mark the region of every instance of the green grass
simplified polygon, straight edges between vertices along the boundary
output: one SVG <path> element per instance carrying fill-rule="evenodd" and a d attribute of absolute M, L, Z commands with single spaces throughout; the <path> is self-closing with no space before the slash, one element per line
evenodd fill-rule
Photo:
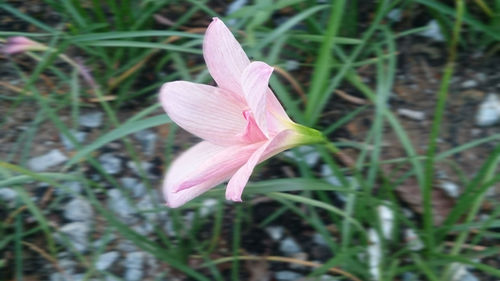
<path fill-rule="evenodd" d="M 262 228 L 279 223 L 284 216 L 295 216 L 311 229 L 321 235 L 334 255 L 318 267 L 308 269 L 308 277 L 317 278 L 335 267 L 364 281 L 372 278 L 365 251 L 371 244 L 367 233 L 372 230 L 382 233 L 382 223 L 375 209 L 382 204 L 394 211 L 394 231 L 391 239 L 381 238 L 380 280 L 393 280 L 410 271 L 423 280 L 449 280 L 452 263 L 459 262 L 493 277 L 500 277 L 500 270 L 475 259 L 497 256 L 498 247 L 476 251 L 462 247 L 482 245 L 488 239 L 500 239 L 494 229 L 500 226 L 500 208 L 497 200 L 487 198 L 487 191 L 499 182 L 498 168 L 500 161 L 499 133 L 477 139 L 445 151 L 438 150 L 451 80 L 461 54 L 474 49 L 497 50 L 499 45 L 498 24 L 499 2 L 457 0 L 453 6 L 430 0 L 377 1 L 367 18 L 361 1 L 332 0 L 325 4 L 306 0 L 257 1 L 227 16 L 208 1 L 54 1 L 45 0 L 45 4 L 61 15 L 65 27 L 57 27 L 8 3 L 0 3 L 3 12 L 35 27 L 37 32 L 21 30 L 0 31 L 1 39 L 16 35 L 26 36 L 52 47 L 48 51 L 17 55 L 4 63 L 15 76 L 21 91 L 0 93 L 0 102 L 8 111 L 0 117 L 0 129 L 7 128 L 9 115 L 29 107 L 35 116 L 17 136 L 13 147 L 0 162 L 0 188 L 11 188 L 19 194 L 14 208 L 5 209 L 7 219 L 0 223 L 0 252 L 8 250 L 9 254 L 0 256 L 0 275 L 10 271 L 14 280 L 28 280 L 26 253 L 34 251 L 25 243 L 36 241 L 46 255 L 43 260 L 58 259 L 58 253 L 66 248 L 56 235 L 61 225 L 53 221 L 51 214 L 59 210 L 63 204 L 56 194 L 51 203 L 43 206 L 32 200 L 34 187 L 41 184 L 69 192 L 68 181 L 79 182 L 85 190 L 83 197 L 90 202 L 102 225 L 94 226 L 93 234 L 114 234 L 152 255 L 159 262 L 194 280 L 241 280 L 247 270 L 244 261 L 250 253 L 244 253 L 244 239 L 252 227 Z M 131 135 L 144 129 L 169 125 L 167 138 L 160 140 L 166 168 L 178 153 L 180 129 L 160 110 L 156 93 L 163 82 L 177 80 L 210 83 L 211 79 L 202 61 L 202 32 L 193 28 L 215 16 L 236 21 L 233 31 L 251 58 L 284 68 L 287 59 L 298 61 L 299 71 L 290 71 L 305 92 L 305 102 L 290 83 L 278 74 L 273 75 L 270 85 L 293 120 L 320 130 L 326 135 L 333 136 L 344 126 L 361 115 L 372 120 L 362 142 L 330 139 L 337 148 L 354 148 L 356 157 L 352 166 L 342 165 L 328 147 L 318 145 L 313 148 L 340 183 L 335 185 L 325 182 L 318 171 L 301 161 L 278 156 L 279 162 L 293 170 L 295 177 L 253 181 L 245 188 L 243 204 L 225 204 L 222 185 L 208 192 L 179 209 L 169 209 L 159 203 L 151 209 L 141 209 L 120 182 L 121 175 L 108 175 L 97 159 L 100 149 L 112 143 L 122 145 L 122 154 L 138 166 L 146 158 L 137 148 Z M 396 7 L 409 14 L 418 10 L 425 19 L 438 19 L 447 40 L 443 47 L 449 60 L 442 68 L 440 87 L 434 97 L 437 101 L 426 149 L 418 147 L 390 104 L 391 95 L 400 66 L 401 41 L 423 30 L 424 26 L 411 26 L 405 29 L 387 20 L 387 14 Z M 36 173 L 26 168 L 30 154 L 46 124 L 68 138 L 75 148 L 68 161 L 57 171 Z M 441 226 L 433 225 L 432 191 L 436 177 L 436 167 L 441 164 L 454 166 L 460 175 L 464 191 Z M 145 235 L 120 220 L 107 208 L 102 196 L 111 188 L 120 189 L 141 214 L 155 213 L 170 220 L 170 233 L 155 221 L 153 233 Z M 70 131 L 77 128 L 80 114 L 90 108 L 105 112 L 105 123 L 92 141 L 80 145 Z M 423 213 L 418 219 L 404 216 L 406 204 L 398 199 L 395 190 L 408 178 L 414 178 L 421 190 Z M 350 89 L 367 101 L 329 124 L 322 123 L 332 104 L 342 100 L 334 94 L 337 89 Z M 104 278 L 112 273 L 98 271 L 92 263 L 100 254 L 113 247 L 113 243 L 82 253 L 70 248 L 88 280 Z M 462 169 L 453 157 L 484 144 L 494 147 L 473 176 Z M 251 216 L 258 206 L 248 203 L 258 197 L 264 197 L 279 205 L 261 222 Z M 397 138 L 406 156 L 389 160 L 382 157 L 389 132 Z M 423 242 L 423 250 L 411 250 L 403 237 L 403 229 L 413 229 Z M 161 179 L 151 179 L 143 169 L 139 169 L 138 177 L 150 194 L 161 187 Z M 97 85 L 89 85 L 83 78 L 76 55 L 90 71 Z M 172 27 L 155 24 L 154 14 L 175 16 Z M 487 220 L 478 220 L 481 205 L 487 200 L 494 204 Z M 217 198 L 213 213 L 205 215 L 202 199 Z M 344 205 L 335 205 L 331 196 L 335 191 L 346 198 Z M 404 172 L 383 170 L 386 164 L 400 165 Z M 185 9 L 180 15 L 168 14 L 182 2 Z M 367 83 L 363 68 L 372 69 L 373 80 Z M 32 62 L 32 67 L 25 67 L 17 56 Z M 44 86 L 44 78 L 53 81 L 51 88 Z M 90 168 L 100 179 L 87 176 Z M 189 147 L 190 143 L 181 143 L 181 151 Z M 191 223 L 187 223 L 187 216 L 193 216 Z"/>

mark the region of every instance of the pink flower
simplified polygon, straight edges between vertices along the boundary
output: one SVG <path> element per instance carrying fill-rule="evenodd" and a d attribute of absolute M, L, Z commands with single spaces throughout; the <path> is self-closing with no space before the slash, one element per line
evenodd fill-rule
<path fill-rule="evenodd" d="M 28 51 L 34 51 L 43 50 L 47 49 L 47 46 L 29 39 L 23 36 L 14 36 L 16 37 L 12 37 L 8 38 L 6 43 L 2 51 L 7 54 L 13 54 Z"/>
<path fill-rule="evenodd" d="M 257 61 L 251 62 L 228 28 L 218 18 L 214 18 L 207 29 L 203 44 L 203 53 L 209 72 L 219 87 L 183 81 L 168 82 L 163 85 L 160 92 L 160 102 L 171 119 L 185 130 L 204 140 L 182 154 L 171 165 L 164 180 L 163 189 L 168 207 L 177 207 L 196 197 L 217 185 L 227 180 L 226 199 L 241 202 L 241 195 L 255 166 L 259 163 L 282 151 L 302 144 L 323 142 L 324 138 L 319 131 L 294 123 L 289 118 L 268 85 L 273 68 L 265 63 Z"/>

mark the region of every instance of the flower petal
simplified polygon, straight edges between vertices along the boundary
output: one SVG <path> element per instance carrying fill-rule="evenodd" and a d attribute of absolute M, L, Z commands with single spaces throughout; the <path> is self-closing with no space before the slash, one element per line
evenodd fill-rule
<path fill-rule="evenodd" d="M 242 89 L 247 103 L 254 115 L 256 122 L 261 130 L 266 135 L 268 135 L 267 116 L 267 94 L 269 79 L 273 71 L 273 68 L 265 63 L 257 61 L 249 64 L 242 73 L 241 82 Z"/>
<path fill-rule="evenodd" d="M 218 86 L 224 89 L 229 90 L 236 94 L 240 95 L 241 93 L 240 78 L 245 68 L 250 62 L 244 51 L 231 32 L 219 18 L 213 18 L 212 22 L 207 29 L 205 35 L 203 45 L 203 54 L 209 71 L 211 75 L 216 82 Z"/>
<path fill-rule="evenodd" d="M 226 199 L 234 201 L 241 202 L 241 197 L 243 190 L 246 185 L 253 170 L 258 163 L 260 163 L 278 153 L 294 146 L 292 142 L 289 141 L 291 137 L 296 133 L 291 130 L 286 130 L 279 133 L 273 138 L 262 144 L 251 156 L 248 160 L 232 177 L 228 183 L 226 191 Z"/>
<path fill-rule="evenodd" d="M 228 179 L 243 165 L 258 147 L 257 145 L 235 146 L 226 147 L 215 145 L 206 141 L 202 141 L 179 156 L 171 165 L 164 181 L 163 190 L 168 206 L 173 208 L 178 207 Z M 188 184 L 189 186 L 179 191 L 179 187 Z"/>
<path fill-rule="evenodd" d="M 33 50 L 43 50 L 47 47 L 43 45 L 26 37 L 22 36 L 13 36 L 15 37 L 10 37 L 8 38 L 2 51 L 7 54 L 12 54 Z"/>
<path fill-rule="evenodd" d="M 243 115 L 245 109 L 245 105 L 237 100 L 231 93 L 213 86 L 199 84 L 183 81 L 164 83 L 160 91 L 160 101 L 163 107 L 171 119 L 181 127 L 187 131 L 203 139 L 219 145 L 230 145 L 243 142 L 241 136 L 247 123 Z"/>
<path fill-rule="evenodd" d="M 290 128 L 284 124 L 288 123 L 293 123 L 274 94 L 268 87 L 266 99 L 267 97 L 267 123 L 269 135 L 274 135 L 281 131 Z"/>
<path fill-rule="evenodd" d="M 241 136 L 243 141 L 247 143 L 254 143 L 263 141 L 267 140 L 267 138 L 263 133 L 257 124 L 253 115 L 251 111 L 246 109 L 243 113 L 244 118 L 247 120 L 247 124 L 244 131 L 243 135 Z"/>

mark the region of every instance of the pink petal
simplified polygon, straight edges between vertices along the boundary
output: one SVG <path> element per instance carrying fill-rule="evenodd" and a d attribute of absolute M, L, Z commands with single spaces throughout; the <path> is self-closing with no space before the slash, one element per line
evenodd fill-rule
<path fill-rule="evenodd" d="M 219 145 L 228 145 L 237 144 L 242 142 L 241 136 L 247 123 L 242 113 L 245 109 L 245 105 L 237 100 L 231 93 L 213 86 L 199 84 L 183 81 L 164 83 L 160 91 L 160 101 L 163 107 L 171 119 L 181 127 L 187 131 L 203 139 Z"/>
<path fill-rule="evenodd" d="M 16 36 L 8 38 L 2 51 L 7 54 L 13 54 L 22 52 L 27 51 L 38 48 L 42 48 L 44 46 L 39 43 L 28 38 L 23 36 Z"/>
<path fill-rule="evenodd" d="M 242 73 L 241 80 L 241 84 L 244 95 L 248 105 L 254 114 L 255 119 L 261 130 L 266 135 L 268 134 L 267 117 L 267 109 L 266 105 L 267 99 L 267 94 L 269 79 L 273 71 L 272 67 L 262 62 L 257 61 L 249 64 Z"/>
<path fill-rule="evenodd" d="M 178 207 L 228 179 L 243 165 L 258 147 L 258 145 L 254 145 L 223 147 L 204 141 L 203 141 L 185 152 L 171 164 L 165 179 L 163 189 L 168 206 L 173 208 Z"/>
<path fill-rule="evenodd" d="M 257 124 L 253 115 L 251 111 L 246 109 L 243 113 L 244 118 L 246 119 L 248 123 L 247 124 L 243 133 L 242 138 L 245 142 L 250 143 L 254 143 L 263 141 L 267 140 L 267 138 L 263 133 Z"/>
<path fill-rule="evenodd" d="M 269 135 L 274 135 L 281 131 L 290 128 L 284 124 L 288 123 L 293 123 L 293 122 L 286 113 L 282 106 L 274 94 L 271 89 L 268 88 L 266 97 L 267 101 L 266 103 L 267 105 L 267 123 Z"/>
<path fill-rule="evenodd" d="M 226 194 L 226 199 L 239 202 L 241 201 L 241 197 L 243 190 L 247 183 L 252 172 L 257 164 L 284 150 L 291 148 L 294 145 L 288 139 L 293 136 L 295 132 L 289 130 L 281 132 L 273 138 L 262 144 L 251 156 L 248 160 L 232 177 L 227 185 Z"/>
<path fill-rule="evenodd" d="M 245 68 L 250 62 L 244 51 L 231 32 L 219 18 L 213 18 L 212 22 L 207 29 L 205 35 L 203 45 L 203 54 L 209 71 L 219 87 L 229 90 L 236 94 L 241 95 L 240 78 Z"/>

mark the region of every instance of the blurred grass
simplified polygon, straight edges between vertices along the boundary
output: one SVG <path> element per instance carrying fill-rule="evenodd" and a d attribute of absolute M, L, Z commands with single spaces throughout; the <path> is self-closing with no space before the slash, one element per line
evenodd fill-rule
<path fill-rule="evenodd" d="M 479 206 L 484 201 L 487 190 L 500 181 L 497 174 L 500 151 L 498 144 L 473 178 L 463 177 L 465 191 L 442 226 L 433 226 L 431 192 L 435 162 L 445 161 L 454 162 L 451 156 L 486 142 L 495 143 L 500 137 L 498 133 L 436 154 L 435 147 L 438 140 L 457 47 L 464 46 L 493 50 L 499 46 L 500 3 L 478 0 L 465 3 L 459 0 L 453 5 L 431 0 L 378 1 L 368 19 L 363 19 L 361 1 L 328 0 L 326 4 L 303 0 L 279 0 L 270 5 L 268 1 L 256 1 L 222 18 L 236 21 L 232 29 L 252 59 L 282 66 L 284 59 L 294 58 L 309 77 L 304 100 L 287 81 L 274 76 L 270 84 L 292 119 L 320 129 L 329 136 L 362 112 L 373 112 L 373 121 L 353 167 L 340 167 L 332 155 L 323 147 L 315 148 L 340 182 L 337 187 L 316 178 L 316 171 L 299 160 L 293 163 L 299 173 L 297 178 L 259 181 L 248 185 L 244 195 L 247 201 L 259 193 L 281 204 L 259 227 L 278 221 L 285 212 L 294 214 L 322 236 L 335 256 L 310 272 L 309 277 L 319 277 L 335 266 L 363 280 L 371 279 L 371 274 L 366 260 L 359 258 L 371 244 L 366 233 L 370 228 L 380 232 L 382 222 L 374 210 L 381 205 L 388 205 L 395 213 L 396 224 L 412 228 L 426 242 L 424 251 L 411 251 L 399 232 L 393 235 L 393 240 L 382 240 L 383 258 L 380 266 L 381 280 L 391 280 L 409 270 L 429 280 L 449 280 L 445 270 L 456 261 L 499 278 L 500 270 L 472 260 L 473 253 L 461 249 L 473 228 L 476 232 L 472 245 L 480 243 L 482 237 L 500 237 L 492 230 L 500 225 L 500 207 L 495 207 L 489 219 L 481 222 L 475 221 Z M 86 197 L 106 222 L 106 233 L 116 232 L 156 258 L 195 280 L 225 280 L 225 275 L 211 258 L 226 226 L 224 212 L 232 212 L 230 251 L 225 253 L 231 262 L 230 280 L 239 280 L 244 268 L 241 263 L 243 231 L 253 221 L 248 215 L 254 206 L 247 203 L 227 207 L 222 199 L 218 201 L 216 212 L 208 216 L 201 216 L 201 198 L 223 198 L 223 188 L 216 188 L 181 209 L 168 210 L 168 216 L 173 222 L 174 234 L 166 234 L 160 226 L 154 232 L 155 238 L 140 233 L 122 222 L 104 206 L 96 193 L 105 191 L 108 185 L 123 190 L 118 177 L 106 173 L 93 152 L 114 141 L 121 140 L 126 144 L 125 154 L 139 164 L 142 156 L 126 138 L 132 133 L 171 122 L 165 115 L 157 115 L 156 92 L 163 82 L 180 79 L 205 83 L 211 80 L 200 57 L 203 28 L 198 22 L 208 23 L 210 17 L 223 15 L 208 1 L 191 0 L 181 5 L 187 9 L 169 26 L 159 26 L 153 15 L 165 13 L 180 1 L 93 1 L 86 3 L 70 0 L 44 1 L 63 17 L 64 27 L 54 27 L 8 3 L 0 3 L 1 10 L 37 28 L 37 32 L 0 31 L 2 37 L 21 35 L 46 43 L 55 50 L 31 55 L 37 65 L 28 71 L 11 60 L 15 72 L 23 83 L 22 92 L 15 96 L 0 95 L 0 102 L 10 104 L 9 113 L 26 104 L 33 104 L 37 113 L 29 128 L 20 134 L 14 150 L 0 162 L 0 188 L 11 187 L 20 195 L 15 209 L 6 215 L 13 220 L 0 223 L 0 251 L 14 243 L 15 276 L 17 280 L 25 279 L 23 255 L 28 250 L 22 241 L 42 235 L 47 253 L 55 259 L 64 246 L 54 242 L 54 234 L 58 229 L 47 216 L 49 210 L 40 209 L 30 198 L 29 189 L 31 182 L 45 183 L 54 188 L 67 189 L 65 182 L 74 180 L 84 184 Z M 421 155 L 388 103 L 397 70 L 398 48 L 396 39 L 422 31 L 426 27 L 416 26 L 404 30 L 387 20 L 388 13 L 396 8 L 410 14 L 415 7 L 421 8 L 429 19 L 437 19 L 447 41 L 450 58 L 441 82 L 433 128 L 427 153 Z M 424 224 L 404 217 L 402 203 L 394 198 L 394 191 L 400 179 L 385 182 L 383 188 L 386 192 L 373 193 L 382 173 L 380 160 L 386 130 L 393 130 L 407 155 L 392 161 L 412 164 L 405 177 L 415 176 L 423 194 L 425 210 Z M 24 168 L 41 122 L 49 122 L 77 148 L 70 160 L 58 173 L 35 173 Z M 332 94 L 342 85 L 355 88 L 370 102 L 325 127 L 320 122 L 330 102 L 338 98 Z M 104 132 L 90 144 L 80 145 L 69 129 L 76 128 L 81 110 L 94 105 L 101 107 L 107 116 Z M 81 80 L 78 68 L 67 74 L 68 65 L 62 66 L 60 54 L 76 54 L 81 57 L 98 84 L 94 89 Z M 87 278 L 106 276 L 94 268 L 86 256 L 97 257 L 103 248 L 83 255 L 73 251 L 86 271 Z M 172 161 L 177 127 L 171 124 L 164 150 L 164 159 Z M 130 103 L 142 103 L 141 111 L 122 122 L 119 112 Z M 372 66 L 376 73 L 374 85 L 366 83 L 359 72 L 360 66 Z M 327 194 L 335 191 L 347 196 L 345 207 L 334 206 Z M 48 91 L 37 86 L 46 74 L 55 77 L 56 87 Z M 208 269 L 201 274 L 188 263 L 193 257 L 200 258 Z M 87 178 L 83 169 L 90 165 L 103 179 L 101 183 Z M 195 210 L 192 225 L 185 224 L 183 210 Z M 209 239 L 200 243 L 196 239 L 211 224 Z M 280 23 L 274 22 L 273 15 L 282 10 L 288 11 Z M 140 179 L 150 190 L 155 188 L 142 170 Z M 36 222 L 36 226 L 26 226 L 23 221 L 28 212 Z M 447 245 L 450 233 L 459 232 L 450 251 Z M 164 206 L 157 206 L 149 212 L 164 214 L 167 210 Z M 328 228 L 333 223 L 340 235 L 334 238 Z M 485 257 L 497 255 L 496 249 L 480 252 Z M 71 123 L 62 120 L 66 112 L 70 112 Z M 1 257 L 0 268 L 6 266 L 6 257 Z M 68 89 L 65 95 L 57 94 L 58 89 Z M 89 98 L 98 98 L 98 103 L 88 103 Z M 467 33 L 459 33 L 461 24 Z M 7 121 L 3 115 L 0 126 Z M 360 23 L 370 23 L 364 29 Z M 109 102 L 102 97 L 113 97 Z M 467 213 L 465 221 L 459 219 Z"/>

